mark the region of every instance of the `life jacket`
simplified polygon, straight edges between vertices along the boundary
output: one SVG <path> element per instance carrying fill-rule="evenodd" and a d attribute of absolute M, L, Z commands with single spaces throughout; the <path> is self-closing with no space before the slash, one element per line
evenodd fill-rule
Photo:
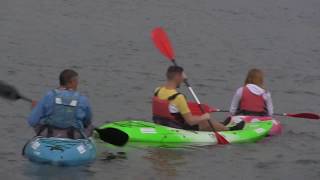
<path fill-rule="evenodd" d="M 173 94 L 165 100 L 158 98 L 158 94 L 161 89 L 160 87 L 154 94 L 152 101 L 152 107 L 153 119 L 155 123 L 161 124 L 167 126 L 181 129 L 194 130 L 199 130 L 199 129 L 198 125 L 196 125 L 192 126 L 187 123 L 183 117 L 179 112 L 175 113 L 171 113 L 169 109 L 170 103 L 172 101 L 180 95 L 184 95 L 180 93 Z M 193 116 L 194 115 L 201 115 L 203 114 L 200 109 L 198 104 L 194 102 L 188 102 L 188 105 Z M 208 112 L 209 111 L 207 106 L 206 108 L 205 106 L 206 112 Z"/>
<path fill-rule="evenodd" d="M 48 128 L 48 135 L 46 136 L 52 136 L 52 133 L 53 129 L 65 130 L 69 131 L 67 136 L 72 136 L 69 138 L 72 138 L 75 129 L 79 131 L 83 129 L 83 123 L 79 120 L 76 117 L 76 112 L 79 102 L 80 95 L 78 92 L 74 92 L 71 96 L 67 96 L 62 92 L 64 91 L 56 89 L 52 91 L 54 95 L 54 99 L 53 110 L 48 117 L 44 117 L 46 118 L 40 120 L 40 124 L 42 127 L 40 131 L 42 131 L 47 128 Z"/>
<path fill-rule="evenodd" d="M 244 86 L 243 88 L 242 97 L 240 101 L 238 113 L 236 114 L 251 115 L 262 115 L 267 114 L 266 102 L 265 101 L 263 97 L 263 94 L 259 95 L 257 95 L 251 92 L 247 86 Z"/>

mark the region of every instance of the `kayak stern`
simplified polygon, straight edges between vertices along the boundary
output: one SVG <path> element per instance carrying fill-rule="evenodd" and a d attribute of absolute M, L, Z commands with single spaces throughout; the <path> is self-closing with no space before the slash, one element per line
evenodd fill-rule
<path fill-rule="evenodd" d="M 91 162 L 95 159 L 96 155 L 96 148 L 93 140 L 89 139 L 79 139 L 57 138 L 52 137 L 48 138 L 40 137 L 35 137 L 27 143 L 23 151 L 23 155 L 31 161 L 39 163 L 50 164 L 60 166 L 74 166 L 86 164 Z"/>

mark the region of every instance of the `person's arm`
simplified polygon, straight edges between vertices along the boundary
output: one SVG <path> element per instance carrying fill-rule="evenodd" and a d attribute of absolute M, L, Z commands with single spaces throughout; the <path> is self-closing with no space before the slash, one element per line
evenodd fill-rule
<path fill-rule="evenodd" d="M 90 104 L 88 100 L 85 96 L 82 96 L 80 99 L 80 112 L 78 112 L 78 117 L 81 118 L 82 121 L 85 126 L 87 126 L 91 124 L 92 118 L 92 112 Z"/>
<path fill-rule="evenodd" d="M 210 118 L 210 114 L 206 113 L 200 116 L 196 116 L 192 115 L 192 114 L 188 106 L 188 104 L 184 96 L 182 95 L 178 95 L 174 101 L 174 102 L 176 105 L 178 110 L 181 114 L 188 124 L 192 126 L 193 125 L 199 124 L 202 121 L 211 119 Z"/>
<path fill-rule="evenodd" d="M 46 114 L 47 111 L 46 104 L 52 97 L 51 93 L 49 93 L 44 97 L 40 100 L 40 101 L 32 105 L 35 105 L 32 110 L 32 111 L 27 120 L 29 125 L 33 127 L 37 125 L 40 121 Z"/>
<path fill-rule="evenodd" d="M 239 88 L 236 92 L 234 96 L 233 97 L 230 108 L 229 110 L 232 115 L 236 115 L 235 114 L 237 111 L 238 110 L 240 101 L 242 96 L 243 88 Z"/>
<path fill-rule="evenodd" d="M 270 115 L 271 117 L 274 113 L 274 109 L 272 99 L 271 97 L 271 93 L 269 92 L 265 94 L 266 105 L 267 107 L 269 117 Z"/>

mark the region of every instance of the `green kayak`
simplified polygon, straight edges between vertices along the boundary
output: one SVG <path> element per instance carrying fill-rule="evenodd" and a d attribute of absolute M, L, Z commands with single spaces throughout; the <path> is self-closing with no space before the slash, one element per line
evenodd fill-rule
<path fill-rule="evenodd" d="M 122 138 L 128 137 L 128 141 L 131 143 L 151 143 L 164 144 L 173 143 L 177 144 L 181 143 L 195 145 L 209 145 L 218 144 L 215 136 L 213 132 L 199 131 L 192 131 L 172 128 L 156 124 L 155 123 L 138 120 L 125 120 L 105 124 L 97 128 L 98 133 L 101 139 L 106 138 L 105 136 L 109 136 L 107 138 L 117 139 L 117 137 Z M 233 131 L 226 131 L 218 132 L 230 143 L 242 143 L 255 142 L 267 136 L 273 125 L 271 120 L 269 121 L 259 121 L 246 124 L 243 130 Z"/>

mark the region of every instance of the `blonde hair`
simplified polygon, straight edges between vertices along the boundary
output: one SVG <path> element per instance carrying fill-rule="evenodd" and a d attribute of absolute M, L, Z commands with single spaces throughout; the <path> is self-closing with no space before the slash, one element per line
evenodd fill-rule
<path fill-rule="evenodd" d="M 264 88 L 264 72 L 263 74 L 262 70 L 254 68 L 254 69 L 249 70 L 247 76 L 245 80 L 245 85 L 250 84 L 254 84 L 262 88 Z"/>

